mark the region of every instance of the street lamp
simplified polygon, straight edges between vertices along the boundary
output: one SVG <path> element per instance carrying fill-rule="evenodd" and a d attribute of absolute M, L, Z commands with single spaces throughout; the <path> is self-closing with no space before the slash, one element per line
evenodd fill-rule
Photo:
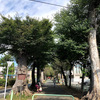
<path fill-rule="evenodd" d="M 4 98 L 5 100 L 6 94 L 6 90 L 7 84 L 8 72 L 9 68 L 12 64 L 14 62 L 10 61 L 7 61 L 7 71 L 6 78 L 5 87 Z"/>

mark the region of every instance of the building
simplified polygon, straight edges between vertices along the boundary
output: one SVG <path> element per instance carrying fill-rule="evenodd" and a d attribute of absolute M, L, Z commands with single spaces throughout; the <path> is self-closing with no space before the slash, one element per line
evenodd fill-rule
<path fill-rule="evenodd" d="M 82 72 L 80 66 L 74 66 L 71 72 L 72 74 L 71 78 L 72 76 L 72 82 L 77 83 L 81 83 L 82 78 L 81 80 Z"/>
<path fill-rule="evenodd" d="M 77 64 L 77 66 L 73 66 L 73 68 L 71 72 L 71 82 L 77 84 L 77 83 L 81 83 L 82 81 L 82 76 L 81 65 Z M 67 71 L 67 77 L 69 83 L 69 71 Z M 84 80 L 85 81 L 89 80 L 89 78 L 87 77 L 85 77 Z"/>
<path fill-rule="evenodd" d="M 0 67 L 0 78 L 4 78 L 3 75 L 2 70 L 3 72 L 4 67 Z"/>

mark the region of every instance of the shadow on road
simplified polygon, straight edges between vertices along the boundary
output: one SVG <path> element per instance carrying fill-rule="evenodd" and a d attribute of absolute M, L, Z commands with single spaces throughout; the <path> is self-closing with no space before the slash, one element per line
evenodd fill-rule
<path fill-rule="evenodd" d="M 42 88 L 43 86 L 43 91 L 39 93 L 44 94 L 56 94 L 67 95 L 71 95 L 79 99 L 80 97 L 81 99 L 81 93 L 79 91 L 72 89 L 69 88 L 63 85 L 61 85 L 57 83 L 55 87 L 54 86 L 53 81 L 52 80 L 48 80 L 43 84 Z M 41 98 L 38 96 L 39 98 L 35 100 L 73 100 L 71 99 L 62 99 L 64 98 L 60 99 L 58 98 L 54 99 L 50 99 L 50 97 L 45 99 L 46 98 L 41 99 L 43 98 L 39 99 Z"/>

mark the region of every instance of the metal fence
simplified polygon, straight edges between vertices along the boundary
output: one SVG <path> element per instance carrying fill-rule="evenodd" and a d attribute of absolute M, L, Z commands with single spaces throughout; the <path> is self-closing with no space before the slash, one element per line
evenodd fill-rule
<path fill-rule="evenodd" d="M 52 96 L 65 97 L 71 97 L 72 99 L 73 100 L 74 100 L 74 97 L 71 95 L 64 95 L 52 94 L 35 94 L 32 96 L 32 100 L 34 100 L 34 97 L 37 96 Z"/>

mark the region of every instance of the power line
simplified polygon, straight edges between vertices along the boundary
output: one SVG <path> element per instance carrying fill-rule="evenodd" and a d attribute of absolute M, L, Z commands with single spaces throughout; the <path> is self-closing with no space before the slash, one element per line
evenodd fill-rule
<path fill-rule="evenodd" d="M 32 1 L 37 2 L 50 5 L 61 7 L 68 8 L 68 7 L 60 5 L 50 3 L 46 2 L 39 1 L 35 0 L 29 0 Z"/>

